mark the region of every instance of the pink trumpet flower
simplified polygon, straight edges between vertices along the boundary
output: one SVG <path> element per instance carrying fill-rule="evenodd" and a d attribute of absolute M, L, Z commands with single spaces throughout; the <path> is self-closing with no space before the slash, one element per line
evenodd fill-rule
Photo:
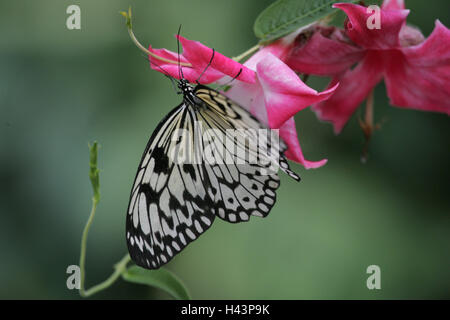
<path fill-rule="evenodd" d="M 180 36 L 179 39 L 184 51 L 180 56 L 180 62 L 189 66 L 182 67 L 183 76 L 190 82 L 198 81 L 203 84 L 227 80 L 236 77 L 235 81 L 231 83 L 232 87 L 224 94 L 248 110 L 262 122 L 274 129 L 279 129 L 280 136 L 287 144 L 288 148 L 286 155 L 289 159 L 298 162 L 308 169 L 321 167 L 328 161 L 324 159 L 316 162 L 305 160 L 299 143 L 293 116 L 302 109 L 329 98 L 337 88 L 337 84 L 325 91 L 320 93 L 304 84 L 294 71 L 280 59 L 289 48 L 279 41 L 260 50 L 243 65 L 215 51 L 212 60 L 213 50 L 196 41 L 189 40 Z M 165 49 L 152 49 L 150 46 L 149 51 L 158 56 L 165 58 L 168 62 L 163 62 L 159 59 L 150 56 L 151 67 L 160 72 L 164 71 L 176 78 L 181 78 L 177 63 L 178 55 Z"/>
<path fill-rule="evenodd" d="M 320 119 L 332 122 L 336 133 L 340 132 L 357 108 L 379 82 L 384 79 L 391 104 L 399 107 L 446 113 L 450 116 L 450 31 L 440 21 L 436 21 L 434 32 L 426 39 L 419 30 L 406 24 L 406 19 L 409 13 L 405 8 L 403 0 L 385 0 L 380 12 L 380 29 L 368 29 L 367 21 L 374 14 L 364 6 L 346 3 L 335 4 L 334 6 L 344 11 L 349 16 L 344 30 L 331 27 L 317 27 L 309 41 L 297 41 L 286 62 L 294 70 L 310 74 L 332 76 L 330 88 L 339 82 L 340 86 L 332 97 L 313 106 Z"/>

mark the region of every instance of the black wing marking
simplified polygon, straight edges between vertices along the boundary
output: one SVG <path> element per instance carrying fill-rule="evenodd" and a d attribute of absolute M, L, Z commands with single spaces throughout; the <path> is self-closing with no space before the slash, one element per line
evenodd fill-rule
<path fill-rule="evenodd" d="M 282 153 L 286 148 L 284 144 L 272 144 L 270 140 L 264 140 L 265 144 L 257 143 L 261 136 L 257 134 L 257 130 L 268 130 L 246 111 L 219 93 L 204 86 L 196 86 L 195 95 L 202 100 L 198 109 L 199 119 L 202 119 L 205 127 L 203 138 L 205 150 L 211 149 L 216 161 L 210 165 L 205 161 L 209 178 L 213 187 L 214 201 L 216 205 L 216 215 L 225 220 L 234 223 L 244 221 L 248 221 L 251 215 L 263 217 L 267 216 L 276 201 L 276 190 L 280 185 L 278 175 L 272 166 L 274 161 L 280 162 L 280 167 L 291 176 L 299 180 L 297 175 L 291 171 Z M 229 129 L 236 134 L 230 137 Z M 235 141 L 230 146 L 229 141 Z M 262 135 L 263 138 L 271 135 Z M 253 156 L 253 161 L 249 160 Z"/>
<path fill-rule="evenodd" d="M 179 146 L 184 146 L 184 152 L 190 151 L 199 152 L 201 145 L 194 143 L 194 135 L 184 135 L 175 140 L 176 130 L 184 129 L 192 133 L 196 115 L 192 107 L 183 103 L 162 120 L 150 139 L 140 163 L 131 194 L 126 221 L 126 236 L 128 248 L 132 259 L 139 265 L 148 269 L 156 269 L 171 260 L 176 253 L 180 251 L 211 226 L 215 217 L 213 212 L 209 184 L 203 164 L 182 163 L 174 162 L 170 155 L 174 151 L 181 152 Z"/>
<path fill-rule="evenodd" d="M 276 134 L 275 132 L 259 121 L 250 113 L 239 105 L 220 93 L 206 86 L 198 85 L 195 89 L 195 95 L 203 100 L 208 106 L 233 127 L 237 129 L 243 129 L 251 133 L 262 129 L 265 130 L 271 130 L 272 134 Z M 277 143 L 273 144 L 268 140 L 263 138 L 272 136 L 270 134 L 262 135 L 258 135 L 255 139 L 262 139 L 258 144 L 260 151 L 271 155 L 271 157 L 278 158 L 280 169 L 296 181 L 302 180 L 297 174 L 291 170 L 284 154 L 287 149 L 287 147 L 283 140 L 279 137 L 276 139 Z"/>
<path fill-rule="evenodd" d="M 295 179 L 299 180 L 298 176 L 291 171 L 283 154 L 287 146 L 282 142 L 274 144 L 267 139 L 258 144 L 257 130 L 268 129 L 245 110 L 216 91 L 200 85 L 183 102 L 161 121 L 152 135 L 142 156 L 130 197 L 126 222 L 126 236 L 129 252 L 136 264 L 149 269 L 155 269 L 171 260 L 173 256 L 198 237 L 211 226 L 216 215 L 229 222 L 248 221 L 251 215 L 266 217 L 276 200 L 276 190 L 279 186 L 279 177 L 272 167 L 274 159 L 280 164 L 281 169 Z M 212 165 L 204 159 L 205 152 L 208 148 L 216 161 Z M 201 138 L 196 135 L 196 122 L 203 124 L 207 132 L 201 132 Z M 238 134 L 230 137 L 227 129 L 234 129 Z M 248 157 L 243 155 L 250 155 L 257 159 L 256 163 L 249 161 Z M 179 129 L 184 129 L 187 134 L 177 135 Z M 231 147 L 223 140 L 228 138 L 231 143 Z"/>

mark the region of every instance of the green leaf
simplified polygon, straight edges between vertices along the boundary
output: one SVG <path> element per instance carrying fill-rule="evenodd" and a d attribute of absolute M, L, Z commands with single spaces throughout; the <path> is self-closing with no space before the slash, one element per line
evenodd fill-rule
<path fill-rule="evenodd" d="M 98 143 L 95 141 L 92 146 L 89 143 L 90 155 L 90 164 L 89 162 L 90 168 L 89 175 L 93 190 L 94 195 L 94 199 L 97 203 L 98 202 L 100 198 L 100 190 L 99 175 L 99 171 L 97 166 L 98 152 Z"/>
<path fill-rule="evenodd" d="M 164 290 L 176 299 L 181 300 L 190 300 L 190 297 L 185 287 L 182 283 L 180 279 L 168 270 L 162 268 L 155 270 L 149 270 L 136 266 L 130 266 L 122 275 L 123 279 L 130 282 L 148 285 Z"/>
<path fill-rule="evenodd" d="M 278 0 L 265 9 L 257 18 L 254 25 L 254 31 L 256 36 L 261 39 L 261 43 L 268 43 L 295 31 L 300 28 L 313 23 L 337 11 L 339 9 L 332 8 L 332 4 L 340 2 L 356 2 L 359 0 Z"/>

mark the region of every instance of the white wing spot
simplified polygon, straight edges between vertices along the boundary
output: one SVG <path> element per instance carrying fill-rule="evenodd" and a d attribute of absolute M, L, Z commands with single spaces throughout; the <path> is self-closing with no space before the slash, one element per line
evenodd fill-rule
<path fill-rule="evenodd" d="M 272 180 L 268 182 L 269 187 L 273 188 L 277 188 L 279 185 L 276 181 L 272 181 Z"/>
<path fill-rule="evenodd" d="M 173 254 L 172 251 L 170 247 L 167 247 L 167 253 L 170 258 Z"/>
<path fill-rule="evenodd" d="M 201 220 L 208 226 L 212 225 L 211 224 L 210 218 L 209 220 L 206 216 L 201 216 Z"/>
<path fill-rule="evenodd" d="M 138 246 L 141 252 L 142 251 L 143 253 L 143 240 L 140 236 L 139 239 L 136 235 L 135 237 L 135 241 Z"/>
<path fill-rule="evenodd" d="M 137 228 L 139 223 L 139 212 L 138 205 L 135 204 L 133 211 L 133 222 L 134 228 Z"/>
<path fill-rule="evenodd" d="M 199 221 L 196 220 L 194 224 L 196 229 L 198 233 L 202 233 L 203 231 L 203 230 L 199 222 Z"/>
<path fill-rule="evenodd" d="M 175 250 L 180 251 L 180 248 L 177 242 L 173 241 L 172 244 L 172 246 Z"/>
<path fill-rule="evenodd" d="M 195 235 L 190 229 L 186 229 L 186 233 L 189 237 L 190 238 L 193 240 L 195 239 Z"/>
<path fill-rule="evenodd" d="M 249 220 L 249 216 L 244 212 L 240 212 L 239 215 L 241 219 L 242 220 L 246 221 Z"/>
<path fill-rule="evenodd" d="M 150 225 L 148 217 L 147 205 L 146 201 L 146 197 L 144 193 L 141 193 L 140 197 L 139 198 L 139 218 L 141 226 L 142 232 L 147 236 L 150 232 Z"/>
<path fill-rule="evenodd" d="M 264 200 L 267 204 L 272 205 L 274 202 L 273 198 L 271 198 L 267 196 L 266 197 L 265 195 Z"/>
<path fill-rule="evenodd" d="M 252 214 L 253 216 L 264 217 L 261 212 L 257 211 L 253 211 Z"/>
<path fill-rule="evenodd" d="M 181 232 L 180 236 L 179 236 L 181 241 L 184 246 L 185 246 L 187 242 L 186 241 L 184 236 Z"/>
<path fill-rule="evenodd" d="M 258 206 L 262 211 L 267 212 L 269 211 L 268 207 L 264 204 L 263 203 L 259 203 Z"/>

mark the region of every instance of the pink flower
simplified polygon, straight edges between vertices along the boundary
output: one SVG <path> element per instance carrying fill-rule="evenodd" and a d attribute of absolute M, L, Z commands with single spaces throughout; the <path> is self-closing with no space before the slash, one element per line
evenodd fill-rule
<path fill-rule="evenodd" d="M 191 64 L 191 67 L 182 67 L 183 75 L 185 79 L 194 84 L 206 67 L 212 58 L 213 50 L 209 48 L 197 41 L 189 40 L 181 36 L 177 36 L 182 46 L 183 51 L 180 55 L 180 62 Z M 211 64 L 203 74 L 199 82 L 204 84 L 213 83 L 227 75 L 236 76 L 242 68 L 242 70 L 237 79 L 241 81 L 255 83 L 255 75 L 253 71 L 245 67 L 239 63 L 217 52 L 214 52 L 214 57 Z M 162 62 L 160 60 L 150 56 L 151 68 L 158 71 L 162 72 L 161 68 L 170 74 L 174 78 L 180 79 L 179 71 L 179 67 L 177 63 L 178 54 L 165 49 L 153 49 L 150 45 L 149 51 L 160 57 L 176 62 L 174 63 Z"/>
<path fill-rule="evenodd" d="M 225 93 L 229 98 L 246 108 L 262 122 L 268 124 L 271 128 L 280 129 L 280 136 L 288 145 L 286 156 L 290 159 L 300 163 L 307 169 L 320 167 L 326 163 L 326 159 L 315 162 L 305 160 L 298 140 L 293 115 L 312 104 L 328 99 L 336 89 L 337 85 L 321 93 L 309 87 L 300 80 L 296 73 L 277 57 L 283 57 L 290 49 L 279 41 L 269 46 L 264 48 L 258 52 L 243 65 L 217 52 L 214 53 L 214 57 L 210 66 L 198 81 L 205 84 L 215 82 L 225 77 L 228 79 L 233 78 L 242 70 L 230 90 Z M 191 82 L 195 82 L 211 60 L 213 50 L 198 42 L 179 37 L 183 50 L 180 61 L 191 66 L 182 68 L 184 77 Z M 163 49 L 150 49 L 151 52 L 173 62 L 162 62 L 150 56 L 151 61 L 156 63 L 173 77 L 179 78 L 178 64 L 172 63 L 177 61 L 177 54 Z M 158 67 L 152 64 L 154 70 L 163 71 Z"/>
<path fill-rule="evenodd" d="M 340 132 L 356 109 L 380 81 L 384 79 L 392 105 L 400 107 L 450 114 L 450 31 L 438 21 L 432 34 L 426 40 L 419 30 L 405 24 L 409 11 L 404 9 L 404 0 L 385 0 L 381 12 L 381 29 L 370 30 L 367 26 L 367 20 L 373 14 L 367 12 L 367 8 L 359 5 L 344 3 L 333 5 L 345 12 L 348 17 L 345 31 L 334 28 L 318 27 L 309 41 L 297 43 L 286 63 L 295 70 L 311 74 L 332 76 L 330 87 L 340 81 L 340 86 L 331 98 L 313 106 L 320 119 L 332 122 L 336 133 Z M 355 63 L 356 67 L 350 69 Z"/>
<path fill-rule="evenodd" d="M 262 49 L 248 60 L 245 65 L 252 69 L 256 70 L 256 83 L 250 84 L 242 82 L 237 83 L 225 94 L 235 101 L 244 106 L 262 122 L 267 124 L 272 128 L 278 128 L 280 136 L 288 145 L 288 151 L 285 153 L 288 158 L 301 164 L 307 169 L 320 167 L 326 164 L 327 160 L 323 159 L 319 161 L 309 161 L 304 158 L 298 139 L 295 123 L 293 116 L 298 112 L 312 104 L 329 98 L 336 89 L 337 85 L 325 91 L 320 93 L 304 84 L 294 71 L 290 68 L 274 54 L 283 57 L 288 47 L 279 42 Z"/>

